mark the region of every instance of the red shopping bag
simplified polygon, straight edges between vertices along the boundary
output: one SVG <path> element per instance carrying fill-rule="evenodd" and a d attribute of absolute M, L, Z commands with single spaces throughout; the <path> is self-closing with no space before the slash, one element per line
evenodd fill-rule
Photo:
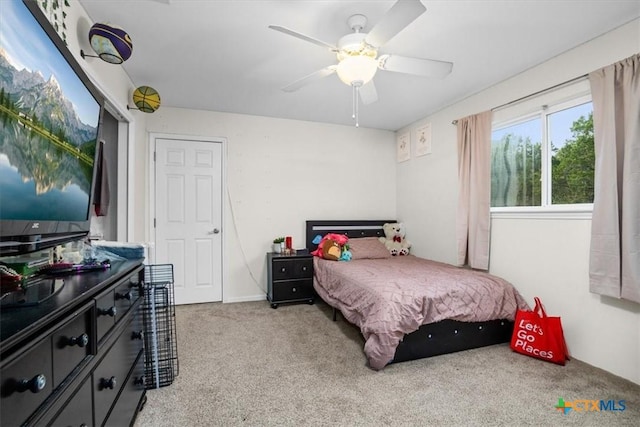
<path fill-rule="evenodd" d="M 547 315 L 539 298 L 535 297 L 535 307 L 533 311 L 517 310 L 513 333 L 510 345 L 511 349 L 522 354 L 559 364 L 564 365 L 566 360 L 569 360 L 560 317 L 552 317 Z"/>

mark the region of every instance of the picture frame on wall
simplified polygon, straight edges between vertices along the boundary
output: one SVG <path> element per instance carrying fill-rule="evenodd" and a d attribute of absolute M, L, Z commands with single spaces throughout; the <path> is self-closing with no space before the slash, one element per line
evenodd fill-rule
<path fill-rule="evenodd" d="M 411 133 L 407 132 L 397 136 L 397 162 L 403 162 L 409 160 L 411 151 L 410 144 L 410 134 Z"/>
<path fill-rule="evenodd" d="M 416 133 L 416 147 L 415 152 L 416 156 L 421 156 L 432 153 L 431 123 L 428 123 L 424 125 L 417 128 Z"/>

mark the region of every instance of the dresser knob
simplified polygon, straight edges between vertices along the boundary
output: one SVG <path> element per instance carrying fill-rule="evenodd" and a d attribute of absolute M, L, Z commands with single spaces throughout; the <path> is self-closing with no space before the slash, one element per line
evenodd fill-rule
<path fill-rule="evenodd" d="M 297 290 L 294 286 L 292 289 L 292 293 L 293 291 L 295 293 Z"/>
<path fill-rule="evenodd" d="M 103 309 L 99 308 L 98 310 L 98 314 L 101 315 L 107 315 L 111 317 L 115 317 L 117 312 L 116 308 L 117 307 L 113 306 L 107 309 Z"/>
<path fill-rule="evenodd" d="M 18 381 L 16 387 L 16 391 L 23 392 L 28 390 L 34 393 L 38 393 L 44 389 L 47 382 L 46 378 L 43 374 L 39 374 L 30 379 L 31 380 L 23 379 Z"/>
<path fill-rule="evenodd" d="M 132 340 L 139 339 L 140 341 L 143 337 L 143 331 L 133 331 L 131 336 Z"/>
<path fill-rule="evenodd" d="M 87 334 L 83 332 L 80 336 L 67 338 L 67 344 L 68 346 L 72 346 L 76 345 L 79 347 L 83 347 L 87 346 L 89 342 L 89 338 Z"/>
<path fill-rule="evenodd" d="M 307 266 L 303 266 L 302 269 L 302 271 L 306 272 L 307 270 Z"/>
<path fill-rule="evenodd" d="M 117 292 L 115 294 L 115 298 L 116 300 L 125 299 L 129 301 L 131 301 L 132 297 L 132 293 L 131 291 L 127 291 L 127 292 L 122 294 Z"/>
<path fill-rule="evenodd" d="M 282 273 L 285 273 L 286 272 L 286 268 L 284 267 L 282 267 L 281 270 Z"/>
<path fill-rule="evenodd" d="M 102 378 L 100 380 L 100 388 L 101 390 L 106 389 L 114 389 L 117 383 L 116 378 L 113 376 L 108 379 Z"/>

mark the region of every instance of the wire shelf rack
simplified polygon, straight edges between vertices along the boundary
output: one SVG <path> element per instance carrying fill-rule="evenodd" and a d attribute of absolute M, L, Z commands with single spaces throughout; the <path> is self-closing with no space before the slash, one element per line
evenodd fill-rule
<path fill-rule="evenodd" d="M 172 384 L 179 371 L 175 314 L 173 264 L 168 264 L 145 265 L 144 298 L 142 309 L 144 326 L 145 356 L 145 387 L 149 389 L 162 387 Z"/>

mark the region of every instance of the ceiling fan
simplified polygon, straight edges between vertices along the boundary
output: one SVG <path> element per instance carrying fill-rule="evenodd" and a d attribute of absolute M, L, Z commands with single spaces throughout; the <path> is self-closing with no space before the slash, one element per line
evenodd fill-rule
<path fill-rule="evenodd" d="M 338 63 L 321 69 L 282 88 L 285 92 L 293 92 L 306 85 L 335 73 L 344 83 L 353 87 L 354 93 L 354 117 L 357 121 L 358 95 L 364 104 L 370 104 L 378 100 L 376 88 L 372 80 L 378 69 L 386 71 L 396 72 L 428 77 L 443 78 L 451 72 L 453 66 L 451 62 L 402 56 L 393 54 L 379 54 L 379 49 L 412 22 L 427 10 L 419 0 L 398 0 L 372 29 L 368 33 L 364 32 L 368 19 L 362 14 L 353 15 L 346 20 L 353 32 L 340 38 L 336 46 L 281 26 L 270 25 L 269 28 L 318 45 L 336 53 Z"/>

